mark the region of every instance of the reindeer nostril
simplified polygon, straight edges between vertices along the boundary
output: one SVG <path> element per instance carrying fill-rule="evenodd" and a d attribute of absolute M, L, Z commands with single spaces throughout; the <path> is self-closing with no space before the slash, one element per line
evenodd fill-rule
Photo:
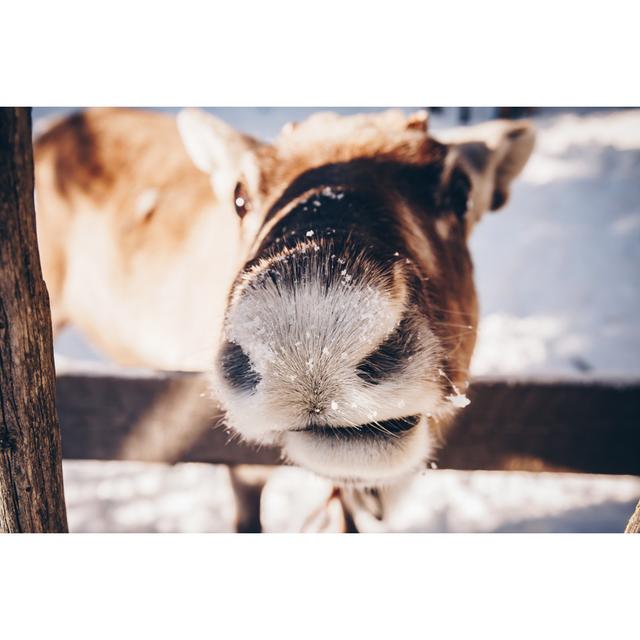
<path fill-rule="evenodd" d="M 416 338 L 409 328 L 409 322 L 405 319 L 400 323 L 395 331 L 373 352 L 361 361 L 356 368 L 356 374 L 362 379 L 371 384 L 378 384 L 387 378 L 402 371 L 407 362 L 416 351 Z"/>
<path fill-rule="evenodd" d="M 240 345 L 232 342 L 226 342 L 221 351 L 220 360 L 222 371 L 225 378 L 230 385 L 242 391 L 253 391 L 261 379 L 259 373 L 255 371 L 248 356 L 242 349 Z"/>

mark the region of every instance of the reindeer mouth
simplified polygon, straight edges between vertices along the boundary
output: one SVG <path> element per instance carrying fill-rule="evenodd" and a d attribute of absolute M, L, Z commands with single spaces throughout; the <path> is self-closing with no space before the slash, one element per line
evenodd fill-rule
<path fill-rule="evenodd" d="M 420 422 L 420 415 L 372 422 L 356 426 L 312 426 L 294 431 L 311 434 L 322 439 L 331 440 L 337 443 L 341 441 L 349 442 L 379 440 L 391 440 L 400 438 L 402 434 L 411 430 Z"/>
<path fill-rule="evenodd" d="M 377 421 L 355 426 L 314 426 L 284 433 L 283 449 L 288 460 L 342 485 L 381 486 L 421 469 L 431 449 L 427 420 L 421 415 Z"/>

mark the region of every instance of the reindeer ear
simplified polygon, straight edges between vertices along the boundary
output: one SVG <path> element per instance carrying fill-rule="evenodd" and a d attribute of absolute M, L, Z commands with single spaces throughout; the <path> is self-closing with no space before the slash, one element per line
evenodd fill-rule
<path fill-rule="evenodd" d="M 184 145 L 194 164 L 203 172 L 210 174 L 219 169 L 233 165 L 235 160 L 243 153 L 246 147 L 240 134 L 223 121 L 210 114 L 194 108 L 189 108 L 177 113 L 177 124 Z"/>
<path fill-rule="evenodd" d="M 258 145 L 257 141 L 240 133 L 219 118 L 198 109 L 191 108 L 180 111 L 177 117 L 177 125 L 184 145 L 191 159 L 197 168 L 210 175 L 213 188 L 219 197 L 223 197 L 231 193 L 241 176 L 252 177 L 247 175 L 255 172 L 255 158 L 253 151 Z"/>
<path fill-rule="evenodd" d="M 496 161 L 493 193 L 490 205 L 490 210 L 496 210 L 503 206 L 508 199 L 511 181 L 520 174 L 527 162 L 533 150 L 535 142 L 535 131 L 532 124 L 527 122 L 522 123 L 506 122 L 495 151 Z"/>
<path fill-rule="evenodd" d="M 532 152 L 535 140 L 535 129 L 529 121 L 517 121 L 498 120 L 471 127 L 467 127 L 443 133 L 439 138 L 448 144 L 447 165 L 445 179 L 453 178 L 461 169 L 470 179 L 470 200 L 467 215 L 470 226 L 478 220 L 486 210 L 498 210 L 508 201 L 511 181 L 522 171 Z"/>

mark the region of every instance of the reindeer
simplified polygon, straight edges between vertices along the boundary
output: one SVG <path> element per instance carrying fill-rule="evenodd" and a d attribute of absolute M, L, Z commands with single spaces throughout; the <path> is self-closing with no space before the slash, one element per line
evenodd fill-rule
<path fill-rule="evenodd" d="M 195 110 L 183 110 L 176 119 L 140 111 L 92 110 L 60 122 L 35 144 L 38 229 L 45 278 L 50 289 L 55 328 L 72 321 L 119 362 L 162 368 L 207 370 L 230 429 L 249 442 L 279 446 L 286 458 L 344 487 L 382 487 L 412 475 L 434 459 L 453 414 L 468 403 L 465 395 L 479 314 L 467 239 L 483 214 L 506 204 L 511 183 L 527 162 L 535 141 L 530 122 L 496 121 L 454 132 L 446 143 L 429 134 L 424 111 L 408 116 L 399 111 L 344 117 L 325 112 L 285 127 L 273 145 L 240 134 L 214 116 Z"/>

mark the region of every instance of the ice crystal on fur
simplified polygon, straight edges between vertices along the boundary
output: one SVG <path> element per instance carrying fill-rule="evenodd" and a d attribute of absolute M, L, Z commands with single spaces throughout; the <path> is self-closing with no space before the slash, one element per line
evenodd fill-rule
<path fill-rule="evenodd" d="M 446 396 L 446 399 L 456 408 L 463 408 L 469 405 L 470 401 L 465 394 L 451 394 Z"/>

